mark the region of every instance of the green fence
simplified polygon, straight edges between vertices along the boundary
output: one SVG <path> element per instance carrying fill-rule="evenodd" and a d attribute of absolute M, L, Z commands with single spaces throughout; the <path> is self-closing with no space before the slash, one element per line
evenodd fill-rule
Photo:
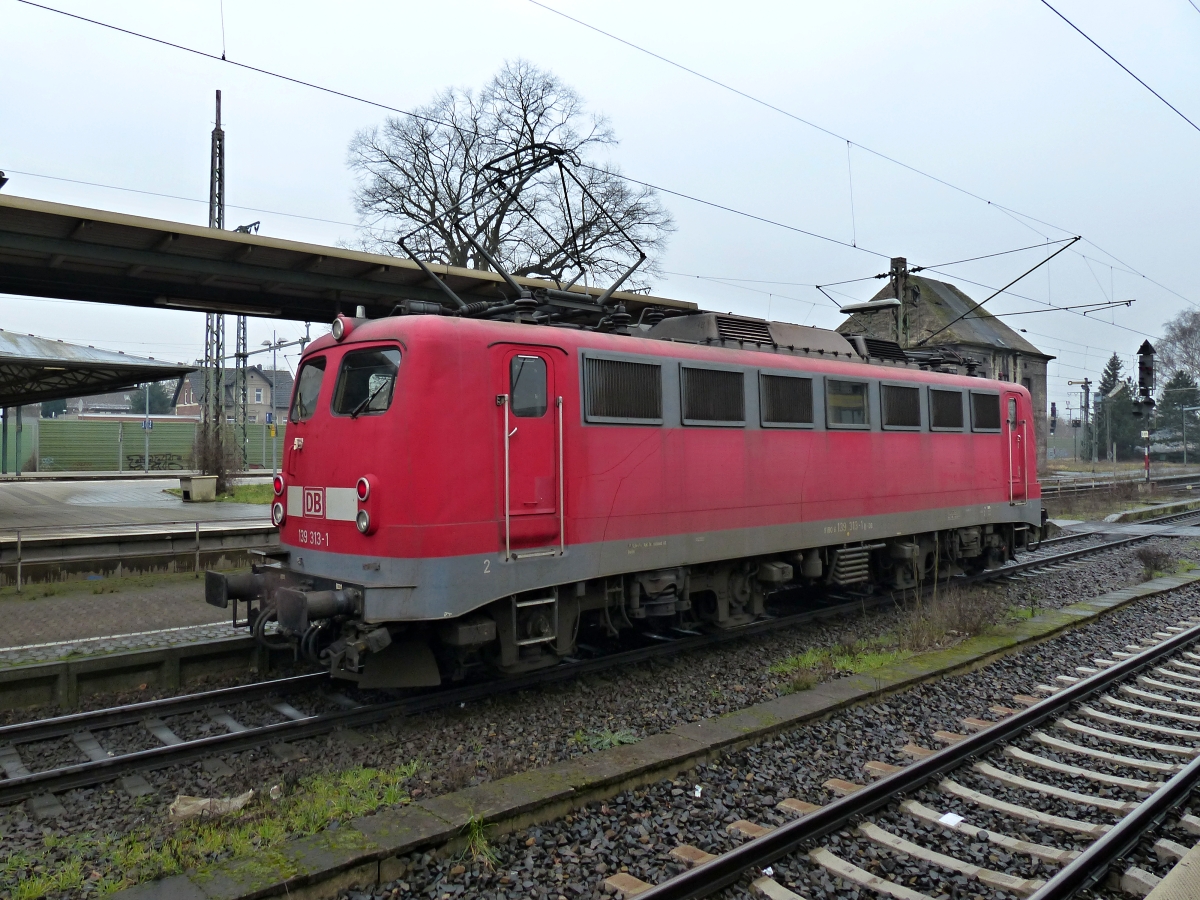
<path fill-rule="evenodd" d="M 92 420 L 41 419 L 35 431 L 26 426 L 23 439 L 29 443 L 23 445 L 24 469 L 28 471 L 139 471 L 146 468 L 146 433 L 138 421 L 113 422 Z M 149 470 L 154 471 L 180 471 L 193 469 L 193 450 L 198 426 L 195 422 L 155 421 L 149 432 Z M 249 424 L 244 456 L 249 468 L 270 470 L 272 466 L 272 444 L 281 462 L 285 427 L 280 426 L 273 440 L 268 433 L 269 425 Z M 235 430 L 230 426 L 226 439 L 237 441 Z M 10 434 L 10 456 L 14 453 Z"/>

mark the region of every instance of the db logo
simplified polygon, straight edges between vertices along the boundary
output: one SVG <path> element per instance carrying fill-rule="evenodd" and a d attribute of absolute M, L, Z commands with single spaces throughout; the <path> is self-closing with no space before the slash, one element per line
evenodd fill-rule
<path fill-rule="evenodd" d="M 305 488 L 303 496 L 304 504 L 304 510 L 303 515 L 306 517 L 314 517 L 323 518 L 325 514 L 325 496 L 323 488 Z"/>

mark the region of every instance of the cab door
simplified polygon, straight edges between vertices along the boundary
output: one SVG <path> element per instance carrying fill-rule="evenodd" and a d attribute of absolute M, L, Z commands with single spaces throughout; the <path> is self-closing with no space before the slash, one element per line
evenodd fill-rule
<path fill-rule="evenodd" d="M 509 347 L 495 348 L 496 398 L 503 458 L 502 509 L 506 559 L 554 555 L 563 550 L 561 494 L 561 398 L 556 392 L 554 358 L 543 348 Z"/>
<path fill-rule="evenodd" d="M 1006 392 L 1004 396 L 1005 410 L 1005 429 L 1007 437 L 1010 490 L 1010 503 L 1023 504 L 1027 501 L 1028 481 L 1028 423 L 1021 413 L 1020 394 Z"/>

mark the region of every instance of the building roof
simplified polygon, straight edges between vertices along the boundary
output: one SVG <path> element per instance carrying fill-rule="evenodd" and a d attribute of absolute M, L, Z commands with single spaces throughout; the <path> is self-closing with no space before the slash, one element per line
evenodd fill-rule
<path fill-rule="evenodd" d="M 193 371 L 192 367 L 83 346 L 0 330 L 0 406 L 9 407 L 118 391 L 135 387 L 143 383 L 174 379 Z"/>
<path fill-rule="evenodd" d="M 140 306 L 276 317 L 301 321 L 331 321 L 340 312 L 353 313 L 356 306 L 364 305 L 370 318 L 386 315 L 406 299 L 450 305 L 448 297 L 416 263 L 406 259 L 73 206 L 0 194 L 0 293 Z M 494 272 L 429 264 L 429 268 L 465 302 L 515 299 L 503 278 Z M 635 317 L 647 306 L 693 311 L 693 303 L 618 291 L 611 298 L 624 303 Z M 587 299 L 601 294 L 601 289 L 576 286 L 551 302 L 564 308 L 596 309 Z M 530 289 L 554 289 L 555 284 L 537 279 L 517 278 L 516 283 Z"/>
<path fill-rule="evenodd" d="M 903 302 L 909 317 L 909 347 L 934 334 L 928 346 L 962 345 L 1006 349 L 1047 360 L 1055 358 L 1044 353 L 985 308 L 972 309 L 977 302 L 954 285 L 921 276 L 908 275 L 908 284 L 920 286 L 920 299 L 914 304 L 909 297 Z M 894 287 L 889 283 L 872 298 L 871 302 L 894 301 L 876 312 L 856 312 L 836 330 L 844 334 L 879 332 L 879 320 L 884 316 L 889 324 L 895 323 Z M 937 332 L 952 322 L 944 331 Z"/>

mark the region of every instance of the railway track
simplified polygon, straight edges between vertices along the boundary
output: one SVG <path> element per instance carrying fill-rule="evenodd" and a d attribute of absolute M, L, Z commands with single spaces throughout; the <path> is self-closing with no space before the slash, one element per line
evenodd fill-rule
<path fill-rule="evenodd" d="M 657 885 L 648 885 L 627 874 L 616 874 L 605 882 L 610 891 L 644 900 L 688 900 L 711 896 L 733 884 L 771 900 L 795 900 L 799 895 L 775 878 L 775 866 L 788 873 L 807 872 L 895 900 L 930 900 L 904 882 L 917 865 L 956 882 L 965 897 L 991 892 L 1043 900 L 1064 900 L 1097 885 L 1147 834 L 1193 794 L 1200 782 L 1200 652 L 1200 620 L 1192 619 L 1167 628 L 1036 690 L 1046 697 L 1014 696 L 1021 711 L 993 706 L 990 719 L 964 719 L 964 734 L 937 733 L 946 746 L 939 751 L 911 744 L 904 749 L 914 762 L 904 767 L 869 761 L 863 768 L 878 779 L 866 785 L 834 780 L 824 786 L 840 798 L 820 807 L 788 797 L 775 807 L 793 820 L 774 828 L 739 819 L 725 829 L 744 842 L 718 856 L 688 845 L 677 846 L 669 855 L 688 869 Z M 1023 823 L 1046 832 L 1063 831 L 1088 844 L 1081 850 L 1028 842 L 996 829 L 972 824 L 971 817 L 1001 816 L 1019 834 Z M 1020 805 L 1001 796 L 1009 789 L 1054 799 L 1089 814 L 1074 818 Z M 1058 870 L 1049 878 L 1024 877 L 978 864 L 989 858 L 1023 859 Z M 1145 896 L 1160 880 L 1146 870 L 1130 867 L 1115 874 L 1116 892 Z M 942 852 L 965 837 L 989 848 L 970 861 Z M 1161 862 L 1181 859 L 1189 848 L 1162 837 L 1152 847 Z M 1200 836 L 1200 818 L 1182 815 L 1177 828 Z M 921 790 L 924 803 L 911 798 Z"/>
<path fill-rule="evenodd" d="M 0 806 L 32 798 L 31 808 L 56 811 L 53 794 L 121 779 L 123 789 L 135 794 L 150 792 L 150 787 L 137 773 L 200 761 L 213 772 L 222 770 L 221 755 L 268 746 L 284 760 L 300 754 L 289 743 L 492 697 L 498 695 L 702 649 L 763 633 L 895 604 L 899 598 L 882 594 L 857 596 L 836 595 L 821 604 L 796 613 L 763 619 L 739 628 L 703 634 L 680 632 L 655 636 L 644 646 L 586 659 L 569 660 L 563 665 L 506 679 L 464 685 L 399 699 L 383 695 L 358 701 L 337 690 L 328 675 L 318 673 L 80 713 L 0 727 L 0 765 L 6 776 L 0 783 Z M 1077 563 L 1089 555 L 1121 548 L 1153 536 L 1139 535 L 1052 553 L 1050 541 L 1020 562 L 956 581 L 966 583 L 1011 579 Z M 84 755 L 88 760 L 32 771 L 33 759 L 22 758 L 22 748 L 42 746 L 57 741 L 74 758 Z M 150 741 L 156 745 L 121 749 Z M 61 750 L 51 756 L 65 758 Z"/>

